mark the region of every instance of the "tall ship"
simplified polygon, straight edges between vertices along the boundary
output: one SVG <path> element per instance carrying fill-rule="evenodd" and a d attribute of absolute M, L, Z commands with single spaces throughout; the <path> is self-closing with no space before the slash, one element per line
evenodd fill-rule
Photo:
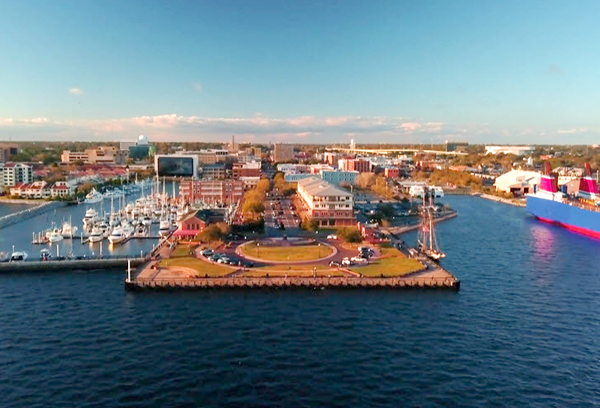
<path fill-rule="evenodd" d="M 550 163 L 546 163 L 544 174 L 542 174 L 539 187 L 536 192 L 527 196 L 527 211 L 540 220 L 545 222 L 554 224 L 585 235 L 600 238 L 600 198 L 597 181 L 592 176 L 590 164 L 585 163 L 585 172 L 579 183 L 579 190 L 575 196 L 569 196 L 563 191 L 559 191 L 556 175 L 552 173 Z"/>
<path fill-rule="evenodd" d="M 433 201 L 435 191 L 431 189 L 425 189 L 423 197 L 423 203 L 420 209 L 420 215 L 421 223 L 418 236 L 418 250 L 423 254 L 436 261 L 440 260 L 446 256 L 439 248 L 435 232 L 434 212 L 435 208 Z"/>

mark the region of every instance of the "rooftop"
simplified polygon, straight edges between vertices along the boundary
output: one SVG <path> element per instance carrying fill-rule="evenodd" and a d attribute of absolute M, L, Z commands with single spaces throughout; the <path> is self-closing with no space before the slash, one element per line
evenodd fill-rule
<path fill-rule="evenodd" d="M 352 195 L 347 191 L 339 188 L 334 185 L 327 182 L 317 177 L 309 177 L 304 179 L 298 180 L 298 186 L 302 186 L 311 196 L 345 196 Z"/>

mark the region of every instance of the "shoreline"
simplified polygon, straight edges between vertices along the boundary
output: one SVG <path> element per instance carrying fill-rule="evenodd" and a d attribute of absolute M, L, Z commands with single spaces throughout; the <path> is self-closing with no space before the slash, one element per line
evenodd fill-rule
<path fill-rule="evenodd" d="M 492 195 L 486 194 L 478 194 L 480 195 L 475 195 L 475 196 L 492 201 L 500 202 L 501 203 L 519 207 L 526 207 L 526 201 L 518 199 L 508 199 Z"/>

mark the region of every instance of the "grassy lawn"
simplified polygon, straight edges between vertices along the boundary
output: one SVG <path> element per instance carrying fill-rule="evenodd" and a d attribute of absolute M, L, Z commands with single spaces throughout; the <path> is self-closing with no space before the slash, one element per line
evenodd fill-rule
<path fill-rule="evenodd" d="M 178 245 L 171 254 L 170 257 L 171 258 L 189 257 L 190 255 L 190 251 L 192 251 L 196 247 L 192 247 L 185 245 Z"/>
<path fill-rule="evenodd" d="M 324 245 L 319 246 L 317 245 L 290 246 L 286 247 L 274 247 L 262 246 L 258 247 L 256 242 L 252 242 L 240 248 L 242 253 L 252 257 L 270 261 L 300 261 L 313 260 L 325 257 L 329 255 L 333 252 L 332 248 Z"/>
<path fill-rule="evenodd" d="M 191 257 L 179 257 L 175 258 L 164 259 L 160 262 L 160 266 L 164 267 L 171 266 L 179 266 L 193 269 L 198 272 L 198 276 L 204 277 L 206 274 L 210 277 L 217 277 L 224 276 L 233 272 L 236 269 L 223 266 L 219 264 L 214 264 L 198 259 Z"/>
<path fill-rule="evenodd" d="M 365 266 L 355 266 L 348 269 L 369 277 L 378 277 L 383 274 L 386 277 L 395 277 L 402 276 L 425 269 L 424 265 L 416 259 L 406 258 L 400 251 L 395 248 L 381 248 L 382 256 L 381 258 Z"/>
<path fill-rule="evenodd" d="M 243 273 L 243 276 L 252 277 L 266 277 L 267 273 L 271 277 L 285 277 L 287 274 L 287 277 L 313 277 L 313 270 L 301 270 L 293 268 L 292 270 L 281 270 L 281 268 L 278 270 L 271 270 L 263 268 L 257 268 L 255 269 L 249 270 Z M 316 276 L 321 277 L 339 277 L 348 276 L 348 275 L 336 269 L 329 269 L 317 269 Z"/>

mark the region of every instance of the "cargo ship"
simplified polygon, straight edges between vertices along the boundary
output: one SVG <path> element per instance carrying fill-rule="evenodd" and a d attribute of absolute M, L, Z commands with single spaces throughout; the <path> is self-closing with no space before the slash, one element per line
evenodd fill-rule
<path fill-rule="evenodd" d="M 559 191 L 556 175 L 552 173 L 550 164 L 546 163 L 544 173 L 541 178 L 539 187 L 535 193 L 527 195 L 527 211 L 540 220 L 545 222 L 554 224 L 582 234 L 600 239 L 600 198 L 597 181 L 592 177 L 590 165 L 586 162 L 584 175 L 580 180 L 578 193 L 574 196 L 567 195 L 565 191 Z"/>

